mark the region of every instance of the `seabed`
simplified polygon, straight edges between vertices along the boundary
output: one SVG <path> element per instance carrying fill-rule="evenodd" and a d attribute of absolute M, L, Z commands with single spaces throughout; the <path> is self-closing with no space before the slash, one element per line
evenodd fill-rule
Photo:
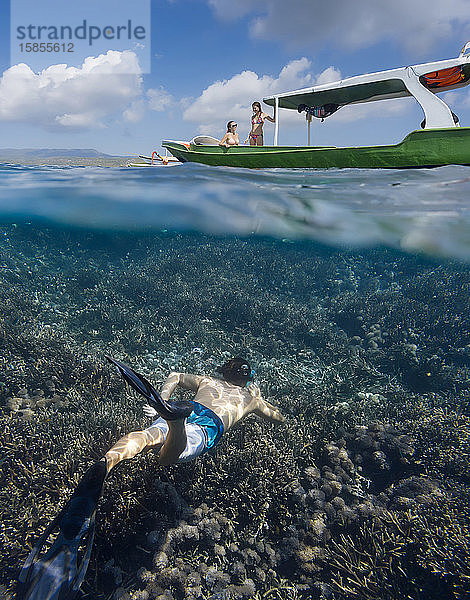
<path fill-rule="evenodd" d="M 130 235 L 70 232 L 20 226 L 3 228 L 4 242 L 0 273 L 0 399 L 1 489 L 0 598 L 13 598 L 15 572 L 31 546 L 66 501 L 85 469 L 125 433 L 146 426 L 140 399 L 131 394 L 104 361 L 105 354 L 121 357 L 158 384 L 172 369 L 209 374 L 232 352 L 246 355 L 255 366 L 262 392 L 288 416 L 285 426 L 270 425 L 252 416 L 228 433 L 215 450 L 193 463 L 163 469 L 151 453 L 122 464 L 109 476 L 98 511 L 95 547 L 83 590 L 85 599 L 151 600 L 328 598 L 341 599 L 464 599 L 470 594 L 470 480 L 468 468 L 470 433 L 470 319 L 468 309 L 470 274 L 466 266 L 378 249 L 354 253 L 307 243 L 288 244 L 271 240 L 222 240 L 199 235 Z"/>

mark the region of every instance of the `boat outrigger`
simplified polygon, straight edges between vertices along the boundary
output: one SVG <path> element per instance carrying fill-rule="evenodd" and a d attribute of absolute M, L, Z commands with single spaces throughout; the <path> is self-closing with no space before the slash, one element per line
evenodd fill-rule
<path fill-rule="evenodd" d="M 139 168 L 143 167 L 164 166 L 171 165 L 180 164 L 179 160 L 173 156 L 168 155 L 166 152 L 164 156 L 157 151 L 153 151 L 151 156 L 139 155 L 139 158 L 144 162 L 132 162 L 127 164 L 128 167 Z"/>
<path fill-rule="evenodd" d="M 190 142 L 163 141 L 162 146 L 168 149 L 180 162 L 196 162 L 209 165 L 258 168 L 408 168 L 441 166 L 449 164 L 470 165 L 470 127 L 461 127 L 456 116 L 437 93 L 457 89 L 470 83 L 470 43 L 468 41 L 457 58 L 405 67 L 352 77 L 331 83 L 278 94 L 264 98 L 265 103 L 275 108 L 276 120 L 273 146 L 232 146 L 228 148 L 219 146 L 216 139 L 208 143 L 195 138 Z M 419 130 L 412 131 L 399 144 L 355 147 L 310 146 L 290 146 L 278 146 L 280 108 L 306 113 L 308 128 L 313 117 L 324 119 L 346 105 L 413 96 L 424 112 L 424 119 Z"/>

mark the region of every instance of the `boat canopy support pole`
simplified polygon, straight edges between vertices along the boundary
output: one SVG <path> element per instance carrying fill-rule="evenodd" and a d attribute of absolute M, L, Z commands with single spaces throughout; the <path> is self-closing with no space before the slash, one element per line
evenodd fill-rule
<path fill-rule="evenodd" d="M 278 142 L 279 122 L 279 100 L 277 96 L 275 98 L 275 102 L 274 106 L 275 110 L 274 109 L 275 117 L 275 121 L 274 140 L 274 146 L 278 146 Z"/>
<path fill-rule="evenodd" d="M 447 104 L 436 95 L 421 84 L 418 76 L 412 67 L 408 67 L 406 74 L 403 78 L 404 83 L 409 92 L 413 95 L 424 111 L 426 123 L 425 128 L 441 128 L 456 127 L 451 110 Z"/>

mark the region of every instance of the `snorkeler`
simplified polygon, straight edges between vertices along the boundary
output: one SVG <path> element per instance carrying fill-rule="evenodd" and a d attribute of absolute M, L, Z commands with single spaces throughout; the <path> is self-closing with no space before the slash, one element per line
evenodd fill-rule
<path fill-rule="evenodd" d="M 141 452 L 153 449 L 159 452 L 158 460 L 162 466 L 191 460 L 205 453 L 217 444 L 224 433 L 249 414 L 255 414 L 272 422 L 283 423 L 285 419 L 278 409 L 263 399 L 258 387 L 253 384 L 254 372 L 247 361 L 241 358 L 232 358 L 216 370 L 222 378 L 181 373 L 171 373 L 159 392 L 141 375 L 125 364 L 112 358 L 107 357 L 128 384 L 143 396 L 148 402 L 143 408 L 146 415 L 155 419 L 150 426 L 142 431 L 131 432 L 119 440 L 105 455 L 102 459 L 91 466 L 81 480 L 68 503 L 40 538 L 28 557 L 19 575 L 18 600 L 71 600 L 77 596 L 88 566 L 93 542 L 96 508 L 106 476 L 121 461 L 132 458 Z M 195 392 L 194 401 L 171 401 L 170 397 L 177 387 Z M 57 537 L 48 551 L 39 559 L 39 554 L 50 536 L 55 533 Z"/>

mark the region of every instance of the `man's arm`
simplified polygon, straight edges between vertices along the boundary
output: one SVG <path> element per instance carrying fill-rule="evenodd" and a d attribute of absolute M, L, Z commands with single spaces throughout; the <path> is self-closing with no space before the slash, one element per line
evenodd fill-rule
<path fill-rule="evenodd" d="M 262 398 L 261 393 L 258 387 L 252 384 L 249 387 L 250 394 L 257 401 L 257 405 L 253 412 L 253 413 L 260 417 L 272 422 L 280 423 L 285 422 L 285 418 L 279 410 L 279 409 Z"/>
<path fill-rule="evenodd" d="M 168 401 L 171 396 L 177 387 L 181 387 L 183 389 L 190 390 L 196 393 L 203 378 L 202 376 L 187 374 L 183 373 L 171 372 L 160 390 L 160 394 L 165 401 Z"/>
<path fill-rule="evenodd" d="M 261 417 L 271 422 L 281 423 L 285 422 L 286 419 L 279 410 L 279 409 L 262 399 L 258 404 L 257 408 L 253 411 L 256 415 Z"/>

